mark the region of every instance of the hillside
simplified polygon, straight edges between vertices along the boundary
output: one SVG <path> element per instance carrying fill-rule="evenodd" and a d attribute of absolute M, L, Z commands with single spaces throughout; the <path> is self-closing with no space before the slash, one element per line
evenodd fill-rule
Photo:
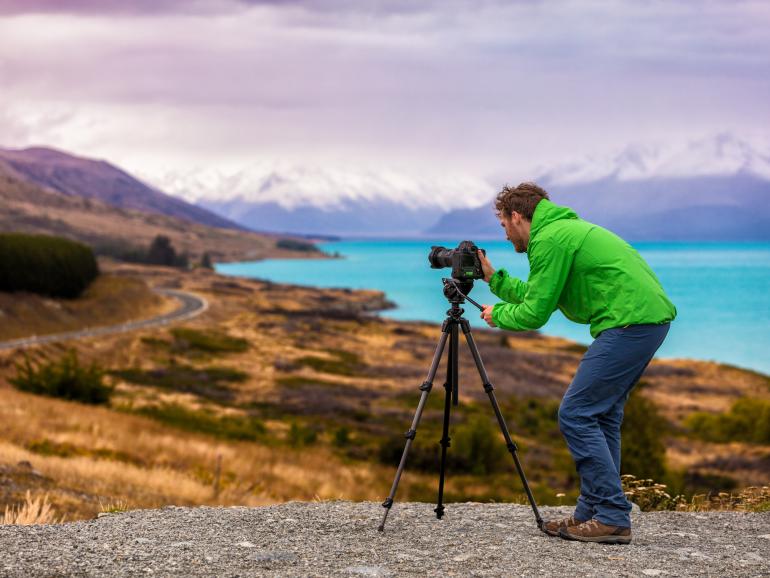
<path fill-rule="evenodd" d="M 106 161 L 83 158 L 44 146 L 17 150 L 0 148 L 0 158 L 17 178 L 66 195 L 97 200 L 114 207 L 147 213 L 164 215 L 212 227 L 239 229 L 244 228 L 215 214 L 151 187 Z"/>
<path fill-rule="evenodd" d="M 70 519 L 89 518 L 106 507 L 139 508 L 166 505 L 258 505 L 291 500 L 331 499 L 378 500 L 386 496 L 394 470 L 440 330 L 438 324 L 387 320 L 370 314 L 388 305 L 380 292 L 311 288 L 223 277 L 201 270 L 185 273 L 166 269 L 122 265 L 108 273 L 148 280 L 153 286 L 175 287 L 201 295 L 210 303 L 208 311 L 184 325 L 36 347 L 28 350 L 35 359 L 56 360 L 73 346 L 85 364 L 94 360 L 106 369 L 116 390 L 108 407 L 91 406 L 23 393 L 8 385 L 21 351 L 0 351 L 0 388 L 5 402 L 0 407 L 0 506 L 18 502 L 29 488 L 37 495 L 48 494 L 56 512 Z M 642 477 L 660 460 L 655 447 L 665 454 L 672 484 L 688 492 L 729 491 L 766 483 L 770 469 L 770 446 L 741 441 L 708 441 L 695 435 L 689 419 L 698 413 L 724 417 L 739 398 L 767 404 L 770 394 L 767 376 L 708 362 L 656 359 L 645 372 L 639 394 L 654 406 L 634 401 L 637 430 L 622 442 L 642 453 L 633 472 Z M 569 341 L 533 333 L 511 334 L 481 329 L 474 333 L 538 500 L 549 505 L 575 498 L 575 473 L 556 423 L 558 401 L 578 365 L 583 348 Z M 522 494 L 468 352 L 462 348 L 460 406 L 453 414 L 452 460 L 446 489 L 448 501 L 520 501 Z M 443 391 L 437 378 L 399 494 L 401 500 L 433 501 Z"/>
<path fill-rule="evenodd" d="M 41 186 L 23 178 L 6 161 L 0 160 L 0 231 L 11 231 L 57 235 L 85 242 L 100 252 L 112 254 L 131 249 L 146 248 L 156 235 L 167 235 L 178 252 L 186 252 L 196 259 L 206 251 L 217 261 L 261 259 L 268 256 L 299 257 L 321 256 L 320 252 L 295 251 L 276 248 L 278 237 L 229 228 L 212 227 L 194 223 L 180 218 L 116 207 L 95 199 L 76 196 Z"/>

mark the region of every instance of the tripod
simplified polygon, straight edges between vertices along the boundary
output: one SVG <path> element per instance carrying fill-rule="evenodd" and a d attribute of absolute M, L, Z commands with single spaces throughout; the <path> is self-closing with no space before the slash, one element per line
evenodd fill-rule
<path fill-rule="evenodd" d="M 444 384 L 445 394 L 442 437 L 440 441 L 441 451 L 437 507 L 434 510 L 438 519 L 442 519 L 444 512 L 443 499 L 447 450 L 450 445 L 449 426 L 451 404 L 458 405 L 459 330 L 461 327 L 481 378 L 484 390 L 488 395 L 507 446 L 523 485 L 526 494 L 535 516 L 538 528 L 542 530 L 544 524 L 524 473 L 517 451 L 517 447 L 511 437 L 495 396 L 493 386 L 489 380 L 471 331 L 469 321 L 463 317 L 464 310 L 460 306 L 466 299 L 481 310 L 480 305 L 468 297 L 473 281 L 443 278 L 444 294 L 452 305 L 442 325 L 442 332 L 426 379 L 420 386 L 421 396 L 410 429 L 405 433 L 406 443 L 389 495 L 382 504 L 385 510 L 379 529 L 383 532 L 387 517 L 393 504 L 398 485 L 405 466 L 408 454 L 413 441 L 445 347 L 448 340 L 447 377 Z"/>

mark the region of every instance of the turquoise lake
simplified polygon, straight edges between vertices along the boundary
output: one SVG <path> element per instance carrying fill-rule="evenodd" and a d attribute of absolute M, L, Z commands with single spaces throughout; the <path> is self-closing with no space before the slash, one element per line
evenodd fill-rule
<path fill-rule="evenodd" d="M 636 247 L 658 276 L 678 311 L 668 336 L 657 357 L 704 359 L 728 363 L 770 374 L 770 244 L 634 243 Z M 215 269 L 222 274 L 265 279 L 278 282 L 324 287 L 367 288 L 381 290 L 398 305 L 397 309 L 381 312 L 382 316 L 405 320 L 443 321 L 448 306 L 442 292 L 441 278 L 449 275 L 449 269 L 438 270 L 430 269 L 427 258 L 431 245 L 456 246 L 459 240 L 351 240 L 319 244 L 323 250 L 343 254 L 343 259 L 269 260 L 257 262 L 218 264 Z M 494 268 L 504 267 L 513 275 L 526 279 L 528 272 L 527 254 L 517 254 L 508 241 L 477 242 L 486 250 Z M 592 342 L 587 325 L 572 324 L 557 310 L 541 330 L 544 334 L 566 337 L 584 344 Z M 498 301 L 483 281 L 477 281 L 470 296 L 481 304 L 493 304 Z M 474 327 L 487 327 L 474 306 L 465 304 L 466 316 Z"/>

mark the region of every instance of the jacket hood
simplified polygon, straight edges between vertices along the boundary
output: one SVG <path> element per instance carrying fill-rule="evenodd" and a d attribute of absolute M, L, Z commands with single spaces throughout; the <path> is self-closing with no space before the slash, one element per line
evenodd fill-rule
<path fill-rule="evenodd" d="M 568 207 L 557 205 L 547 199 L 543 199 L 537 204 L 533 216 L 530 231 L 530 241 L 545 227 L 552 222 L 564 219 L 577 219 L 579 218 L 576 212 Z"/>

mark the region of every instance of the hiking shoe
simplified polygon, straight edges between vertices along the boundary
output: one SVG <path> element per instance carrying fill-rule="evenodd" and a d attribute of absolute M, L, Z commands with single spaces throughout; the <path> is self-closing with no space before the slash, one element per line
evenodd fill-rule
<path fill-rule="evenodd" d="M 626 527 L 609 526 L 602 523 L 595 519 L 591 519 L 578 525 L 569 527 L 563 527 L 559 529 L 559 535 L 563 538 L 569 540 L 574 540 L 586 542 L 593 542 L 611 544 L 629 544 L 631 541 L 631 529 Z"/>
<path fill-rule="evenodd" d="M 573 514 L 568 517 L 560 520 L 548 520 L 543 526 L 543 531 L 550 536 L 559 536 L 559 528 L 566 528 L 576 526 L 584 522 L 575 518 Z"/>

